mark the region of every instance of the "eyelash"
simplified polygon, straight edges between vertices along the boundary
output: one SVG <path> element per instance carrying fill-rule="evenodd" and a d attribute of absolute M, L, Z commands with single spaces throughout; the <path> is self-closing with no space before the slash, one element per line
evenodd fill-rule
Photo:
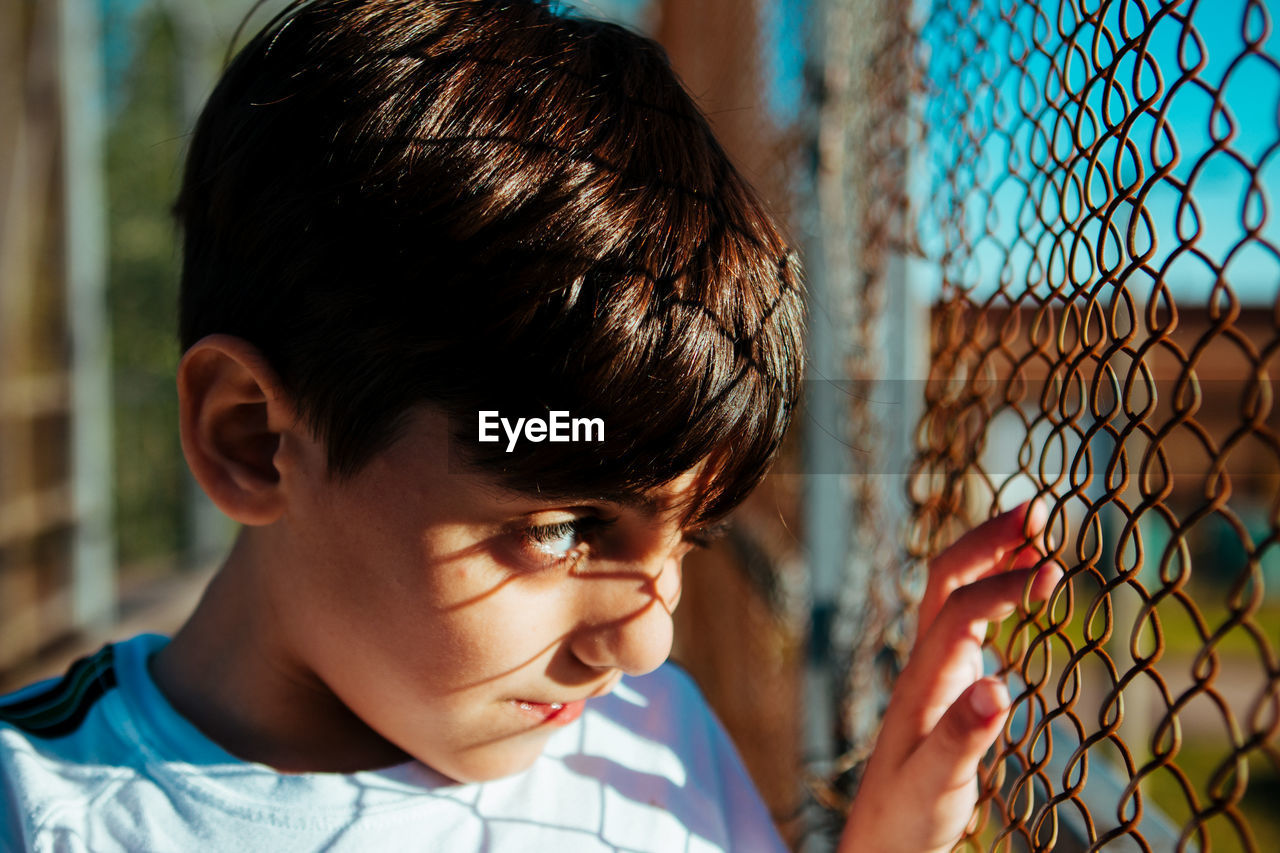
<path fill-rule="evenodd" d="M 528 545 L 548 561 L 547 565 L 557 565 L 566 561 L 579 559 L 581 554 L 581 543 L 591 533 L 607 527 L 617 519 L 607 519 L 594 516 L 584 516 L 570 520 L 546 525 L 533 526 L 522 530 L 522 536 Z M 557 554 L 545 547 L 550 543 L 570 535 L 574 535 L 579 544 L 563 554 Z"/>
<path fill-rule="evenodd" d="M 729 530 L 729 522 L 721 521 L 688 531 L 684 536 L 685 541 L 698 548 L 705 549 L 712 547 L 715 543 L 726 536 Z"/>

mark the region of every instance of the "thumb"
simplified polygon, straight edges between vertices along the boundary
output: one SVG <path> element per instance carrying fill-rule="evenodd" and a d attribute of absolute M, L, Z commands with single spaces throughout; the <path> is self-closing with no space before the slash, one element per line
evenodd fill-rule
<path fill-rule="evenodd" d="M 996 678 L 983 678 L 968 687 L 947 710 L 933 729 L 908 760 L 905 768 L 918 783 L 918 789 L 922 794 L 940 796 L 972 785 L 977 775 L 979 763 L 998 735 L 1009 711 L 1010 697 L 1006 686 Z"/>

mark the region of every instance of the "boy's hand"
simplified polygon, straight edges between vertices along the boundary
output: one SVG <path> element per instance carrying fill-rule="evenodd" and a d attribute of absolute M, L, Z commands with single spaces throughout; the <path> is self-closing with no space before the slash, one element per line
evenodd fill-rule
<path fill-rule="evenodd" d="M 961 837 L 972 815 L 978 792 L 977 776 L 980 759 L 995 740 L 1007 716 L 1010 700 L 1006 687 L 996 679 L 982 677 L 981 645 L 990 620 L 1001 620 L 1015 611 L 1030 580 L 1030 601 L 1045 600 L 1063 574 L 1058 566 L 1048 563 L 1036 573 L 1033 567 L 1046 551 L 1043 532 L 1047 511 L 1041 502 L 1020 505 L 970 531 L 929 563 L 928 585 L 920 606 L 916 642 L 908 665 L 899 678 L 839 845 L 842 853 L 949 851 Z"/>

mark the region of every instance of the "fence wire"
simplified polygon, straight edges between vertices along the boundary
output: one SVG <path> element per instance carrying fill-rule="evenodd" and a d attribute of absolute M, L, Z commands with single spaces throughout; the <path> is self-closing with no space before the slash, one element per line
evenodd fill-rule
<path fill-rule="evenodd" d="M 1269 8 L 1256 0 L 1149 2 L 1142 0 L 938 0 L 914 27 L 888 4 L 870 4 L 888 25 L 891 45 L 912 34 L 916 50 L 902 66 L 919 72 L 916 101 L 877 106 L 882 123 L 901 128 L 921 118 L 923 162 L 915 174 L 899 159 L 887 163 L 881 200 L 859 208 L 882 228 L 856 240 L 864 278 L 854 284 L 869 317 L 876 314 L 885 265 L 875 252 L 914 248 L 936 273 L 928 375 L 910 479 L 909 560 L 874 559 L 873 602 L 853 650 L 854 672 L 891 675 L 906 650 L 918 568 L 972 523 L 1037 495 L 1050 506 L 1051 555 L 1067 572 L 1046 604 L 1022 608 L 987 644 L 992 667 L 1009 676 L 1015 708 L 990 761 L 968 846 L 974 849 L 1279 850 L 1280 670 L 1280 447 L 1271 376 L 1280 346 L 1280 228 L 1268 212 L 1280 177 L 1280 80 Z M 866 750 L 866 702 L 880 702 L 873 692 L 849 699 L 850 763 Z M 854 525 L 875 525 L 876 495 L 863 495 Z M 908 197 L 917 203 L 906 220 L 892 201 Z M 874 51 L 858 60 L 865 70 L 891 53 Z"/>
<path fill-rule="evenodd" d="M 903 605 L 912 601 L 911 572 L 900 571 L 904 555 L 885 531 L 894 527 L 893 482 L 879 475 L 892 450 L 893 428 L 876 405 L 891 367 L 884 325 L 891 258 L 918 251 L 909 225 L 912 214 L 906 179 L 910 155 L 920 142 L 920 126 L 912 106 L 923 84 L 916 55 L 917 35 L 911 27 L 910 5 L 888 0 L 837 0 L 826 5 L 824 60 L 826 74 L 820 97 L 818 203 L 829 236 L 825 262 L 828 277 L 843 284 L 843 303 L 834 307 L 847 326 L 848 434 L 851 438 L 851 505 L 853 510 L 846 575 L 850 579 L 833 639 L 840 659 L 847 659 L 842 735 L 849 748 L 838 768 L 844 775 L 832 790 L 815 784 L 821 802 L 840 803 L 856 785 L 862 759 L 868 755 L 895 678 L 903 663 L 911 626 Z"/>

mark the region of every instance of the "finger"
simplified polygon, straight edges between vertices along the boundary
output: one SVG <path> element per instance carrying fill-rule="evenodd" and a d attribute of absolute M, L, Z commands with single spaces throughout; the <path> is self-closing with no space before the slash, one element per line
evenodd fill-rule
<path fill-rule="evenodd" d="M 1008 556 L 1007 561 L 1008 568 L 1012 570 L 1032 568 L 1039 562 L 1044 559 L 1044 555 L 1036 548 L 1032 547 L 1022 547 Z"/>
<path fill-rule="evenodd" d="M 981 758 L 998 735 L 1010 707 L 1008 691 L 997 679 L 983 679 L 971 685 L 912 753 L 900 762 L 885 761 L 882 738 L 869 763 L 840 842 L 841 853 L 890 849 L 921 851 L 947 851 L 953 849 L 971 819 L 978 792 L 977 775 Z"/>
<path fill-rule="evenodd" d="M 895 688 L 881 738 L 891 755 L 904 759 L 937 724 L 938 720 L 964 690 L 982 675 L 981 649 L 989 621 L 1002 619 L 1014 612 L 1025 595 L 1033 601 L 1048 597 L 1062 573 L 1056 565 L 1048 565 L 1037 570 L 1021 569 L 991 576 L 955 590 L 948 598 L 931 629 L 918 639 L 910 660 Z"/>
<path fill-rule="evenodd" d="M 926 802 L 945 798 L 952 792 L 970 789 L 976 777 L 982 757 L 995 741 L 1007 717 L 1010 705 L 1010 696 L 1004 684 L 997 679 L 984 677 L 965 690 L 947 710 L 938 723 L 903 766 L 904 772 L 917 781 L 917 794 Z M 961 831 L 970 814 L 966 811 L 958 817 L 957 835 Z"/>
<path fill-rule="evenodd" d="M 1020 604 L 1030 611 L 1033 603 L 1047 600 L 1058 583 L 1066 573 L 1057 561 L 1029 549 L 1019 553 L 1012 561 L 1009 571 L 1015 571 L 1038 568 L 1038 572 L 1033 573 L 1034 579 Z"/>
<path fill-rule="evenodd" d="M 929 579 L 918 613 L 918 636 L 927 631 L 942 604 L 954 589 L 1011 567 L 1014 560 L 1034 560 L 1049 550 L 1042 534 L 1049 511 L 1042 500 L 1026 502 L 981 524 L 966 533 L 952 545 L 930 561 L 928 569 Z M 1016 568 L 1028 567 L 1025 562 Z"/>
<path fill-rule="evenodd" d="M 1040 549 L 1042 553 L 1047 550 L 1041 534 L 1048 516 L 1048 510 L 1044 501 L 1038 499 L 1025 502 L 988 520 L 968 531 L 953 544 L 930 562 L 929 573 L 947 577 L 954 577 L 961 583 L 975 580 L 990 570 L 1010 551 L 1030 545 Z"/>

